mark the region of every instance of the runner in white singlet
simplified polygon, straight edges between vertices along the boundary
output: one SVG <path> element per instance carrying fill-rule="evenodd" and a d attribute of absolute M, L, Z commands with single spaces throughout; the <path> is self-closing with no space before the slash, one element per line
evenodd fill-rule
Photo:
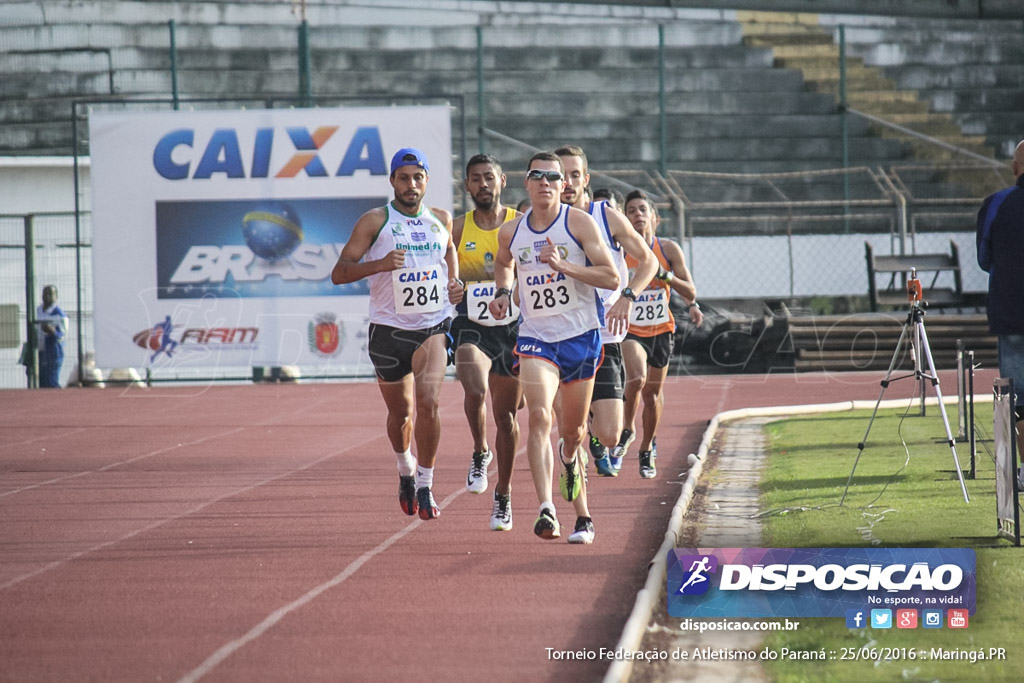
<path fill-rule="evenodd" d="M 422 203 L 429 176 L 429 165 L 422 152 L 414 148 L 402 148 L 392 157 L 390 181 L 394 191 L 394 200 L 390 205 L 369 211 L 358 220 L 332 272 L 332 283 L 342 284 L 370 278 L 370 319 L 368 348 L 387 409 L 387 435 L 396 455 L 400 478 L 399 501 L 404 513 L 431 520 L 441 513 L 432 495 L 433 471 L 440 434 L 438 403 L 448 357 L 448 335 L 452 305 L 462 301 L 465 286 L 458 278 L 458 263 L 451 235 L 452 218 L 446 210 L 426 208 Z M 412 438 L 416 438 L 417 456 L 411 455 Z"/>
<path fill-rule="evenodd" d="M 627 333 L 630 309 L 636 298 L 635 292 L 642 292 L 658 270 L 657 259 L 643 239 L 638 235 L 624 215 L 604 202 L 591 201 L 587 193 L 590 180 L 587 157 L 581 147 L 565 146 L 556 150 L 566 170 L 566 186 L 561 195 L 562 202 L 590 213 L 599 225 L 599 233 L 611 251 L 623 288 L 600 290 L 608 315 L 608 324 L 601 330 L 603 357 L 597 373 L 592 397 L 589 444 L 597 473 L 602 476 L 617 476 L 618 470 L 609 454 L 623 438 L 633 433 L 623 429 L 625 373 L 623 366 L 621 344 Z M 626 268 L 626 254 L 638 263 L 631 273 Z"/>
<path fill-rule="evenodd" d="M 551 490 L 555 461 L 550 440 L 556 391 L 562 392 L 562 409 L 559 421 L 560 488 L 563 498 L 573 502 L 577 518 L 569 543 L 591 543 L 594 538 L 594 526 L 587 503 L 586 486 L 579 449 L 584 437 L 594 376 L 601 352 L 599 329 L 604 325 L 603 308 L 597 288 L 617 289 L 619 282 L 618 272 L 592 218 L 586 213 L 559 203 L 564 183 L 564 169 L 558 155 L 542 151 L 529 160 L 525 184 L 533 207 L 523 217 L 506 222 L 499 230 L 499 248 L 494 268 L 496 295 L 489 308 L 495 319 L 505 319 L 511 304 L 513 278 L 518 282 L 521 321 L 516 350 L 521 381 L 529 412 L 527 451 L 534 483 L 541 506 L 533 531 L 545 540 L 561 536 Z"/>

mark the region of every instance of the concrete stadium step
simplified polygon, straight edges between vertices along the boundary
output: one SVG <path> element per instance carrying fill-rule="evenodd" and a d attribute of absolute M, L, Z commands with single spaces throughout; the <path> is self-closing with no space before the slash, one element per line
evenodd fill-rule
<path fill-rule="evenodd" d="M 795 114 L 831 114 L 835 112 L 835 104 L 832 98 L 814 93 L 793 93 L 784 99 L 776 93 L 745 93 L 698 92 L 694 93 L 667 93 L 666 108 L 669 114 L 693 114 L 702 115 L 725 114 L 749 114 L 760 112 L 766 115 Z M 558 116 L 577 116 L 584 110 L 588 116 L 611 116 L 618 114 L 624 117 L 651 113 L 651 103 L 645 100 L 639 101 L 630 95 L 613 93 L 605 96 L 588 97 L 581 94 L 572 94 L 556 99 L 546 96 L 527 93 L 502 101 L 488 101 L 487 116 L 503 114 Z"/>
<path fill-rule="evenodd" d="M 795 368 L 800 371 L 815 370 L 841 371 L 858 369 L 886 371 L 896 351 L 906 315 L 899 312 L 887 313 L 837 316 L 791 316 L 787 318 L 788 333 L 795 355 Z M 965 348 L 974 350 L 976 362 L 993 363 L 996 358 L 996 338 L 989 333 L 986 315 L 973 314 L 948 315 L 934 313 L 925 317 L 925 326 L 936 368 L 955 368 L 957 341 L 962 341 Z M 913 366 L 906 343 L 896 366 L 903 371 Z"/>
<path fill-rule="evenodd" d="M 934 111 L 942 111 L 954 113 L 965 112 L 993 111 L 1013 111 L 1024 112 L 1024 89 L 1016 88 L 984 88 L 980 89 L 964 89 L 960 90 L 932 89 L 921 91 L 922 96 L 927 98 Z"/>
<path fill-rule="evenodd" d="M 828 137 L 841 135 L 840 115 L 764 115 L 748 113 L 746 114 L 701 116 L 697 115 L 673 117 L 666 128 L 670 139 L 684 139 L 691 138 L 761 140 L 764 136 L 763 131 L 770 130 L 772 138 Z M 544 129 L 549 137 L 571 139 L 582 134 L 592 138 L 605 138 L 626 134 L 640 138 L 656 139 L 659 134 L 659 120 L 655 108 L 643 114 L 626 118 L 620 116 L 588 117 L 587 125 L 581 128 L 576 121 L 557 118 L 544 122 Z M 527 139 L 537 132 L 538 127 L 535 121 L 501 115 L 487 117 L 487 127 L 514 138 Z M 850 117 L 849 132 L 854 137 L 866 136 L 869 124 L 863 119 Z"/>
<path fill-rule="evenodd" d="M 851 46 L 850 51 L 860 57 L 868 64 L 875 66 L 893 66 L 959 64 L 993 64 L 1019 63 L 1024 60 L 1024 46 L 1019 39 L 1012 40 L 1008 37 L 1001 40 L 994 40 L 985 33 L 979 32 L 975 41 L 930 42 L 908 41 Z"/>
<path fill-rule="evenodd" d="M 1016 62 L 1000 65 L 982 64 L 962 64 L 951 70 L 948 65 L 905 65 L 895 69 L 882 69 L 886 74 L 899 88 L 921 90 L 945 88 L 1016 87 L 1024 87 L 1024 70 L 1020 65 L 1024 62 L 1024 58 Z"/>
<path fill-rule="evenodd" d="M 106 71 L 101 72 L 51 72 L 43 79 L 36 73 L 6 73 L 0 81 L 0 99 L 12 99 L 20 97 L 48 97 L 71 93 L 84 96 L 91 95 L 110 95 L 117 91 L 112 88 L 112 74 Z"/>
<path fill-rule="evenodd" d="M 110 24 L 50 24 L 43 26 L 0 26 L 0 51 L 51 49 L 74 47 L 118 47 L 126 45 L 169 45 L 169 28 L 163 23 Z M 310 26 L 310 45 L 320 49 L 398 50 L 476 49 L 477 34 L 474 26 L 425 27 L 421 26 Z M 650 24 L 576 26 L 571 32 L 559 25 L 510 26 L 484 33 L 484 45 L 493 48 L 551 44 L 562 48 L 601 45 L 622 48 L 656 48 L 659 42 L 658 26 Z M 233 23 L 208 25 L 178 24 L 175 32 L 176 44 L 183 48 L 215 46 L 224 50 L 244 49 L 256 44 L 269 48 L 295 47 L 299 31 L 294 24 L 267 25 Z M 742 37 L 740 27 L 733 22 L 676 22 L 665 26 L 664 37 L 666 47 L 739 45 Z"/>
<path fill-rule="evenodd" d="M 902 21 L 897 25 L 860 25 L 850 22 L 838 22 L 846 24 L 845 35 L 848 46 L 894 44 L 910 44 L 975 43 L 982 39 L 999 42 L 1019 43 L 1019 37 L 1024 29 L 1024 22 L 978 20 L 980 21 L 959 20 L 953 24 L 946 23 L 944 27 L 940 27 L 941 20 L 920 19 L 912 22 Z M 827 20 L 823 15 L 821 24 L 824 28 Z M 835 27 L 829 26 L 830 30 L 836 31 Z"/>
<path fill-rule="evenodd" d="M 834 168 L 842 157 L 841 139 L 836 136 L 824 138 L 800 138 L 778 139 L 774 138 L 746 139 L 670 138 L 667 143 L 666 155 L 669 165 L 685 163 L 688 170 L 693 162 L 709 163 L 722 162 L 731 163 L 733 173 L 753 162 L 769 162 L 779 159 L 786 159 L 791 163 L 809 161 L 826 161 Z M 529 138 L 529 144 L 542 149 L 554 149 L 568 142 L 579 144 L 586 150 L 592 150 L 606 165 L 627 163 L 632 160 L 646 164 L 656 164 L 661 157 L 657 139 L 646 138 L 638 140 L 636 136 L 620 137 L 576 137 L 570 138 L 548 136 L 544 130 L 539 130 Z M 863 138 L 858 141 L 857 151 L 862 156 L 878 160 L 892 159 L 899 156 L 900 144 L 876 138 Z"/>
<path fill-rule="evenodd" d="M 72 138 L 70 112 L 66 121 L 53 120 L 23 124 L 16 127 L 8 126 L 0 126 L 0 155 L 31 156 L 37 154 L 48 156 L 54 154 L 71 155 L 73 151 L 71 142 Z"/>

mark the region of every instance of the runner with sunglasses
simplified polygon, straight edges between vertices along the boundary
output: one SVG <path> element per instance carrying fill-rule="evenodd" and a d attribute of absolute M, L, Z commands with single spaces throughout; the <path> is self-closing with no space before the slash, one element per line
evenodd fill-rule
<path fill-rule="evenodd" d="M 565 185 L 564 167 L 558 155 L 543 151 L 530 158 L 525 183 L 533 207 L 523 216 L 505 223 L 499 230 L 499 246 L 494 268 L 496 291 L 489 310 L 498 321 L 507 317 L 511 305 L 513 280 L 518 284 L 521 318 L 516 350 L 517 366 L 528 409 L 527 453 L 540 508 L 533 532 L 546 540 L 560 537 L 560 527 L 552 500 L 552 484 L 555 462 L 551 441 L 555 395 L 561 390 L 562 408 L 558 425 L 559 485 L 562 497 L 574 504 L 577 520 L 568 542 L 586 544 L 594 541 L 595 531 L 587 501 L 586 484 L 579 448 L 584 438 L 594 376 L 601 356 L 600 329 L 605 326 L 604 310 L 598 288 L 617 289 L 620 277 L 594 220 L 587 213 L 561 203 L 560 198 Z"/>

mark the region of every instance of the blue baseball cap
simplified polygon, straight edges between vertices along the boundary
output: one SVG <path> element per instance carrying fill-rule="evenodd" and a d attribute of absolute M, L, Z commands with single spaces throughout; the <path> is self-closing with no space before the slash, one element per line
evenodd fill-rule
<path fill-rule="evenodd" d="M 418 149 L 409 147 L 398 150 L 393 157 L 391 161 L 391 174 L 393 175 L 397 169 L 403 166 L 411 165 L 419 167 L 429 173 L 429 165 L 424 153 Z"/>

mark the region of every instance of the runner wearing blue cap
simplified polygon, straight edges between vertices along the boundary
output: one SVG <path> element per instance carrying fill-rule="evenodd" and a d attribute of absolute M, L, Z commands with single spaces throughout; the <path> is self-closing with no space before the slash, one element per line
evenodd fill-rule
<path fill-rule="evenodd" d="M 372 209 L 359 218 L 332 272 L 333 284 L 345 284 L 368 278 L 370 291 L 368 350 L 388 412 L 386 425 L 387 435 L 396 455 L 400 478 L 399 501 L 403 512 L 429 520 L 441 514 L 432 495 L 433 471 L 440 434 L 439 395 L 447 364 L 450 320 L 454 306 L 465 296 L 452 235 L 452 217 L 447 211 L 422 204 L 429 178 L 429 165 L 423 152 L 414 148 L 402 148 L 392 157 L 390 182 L 394 190 L 394 200 L 386 206 Z M 416 457 L 411 454 L 412 440 L 416 439 Z"/>

